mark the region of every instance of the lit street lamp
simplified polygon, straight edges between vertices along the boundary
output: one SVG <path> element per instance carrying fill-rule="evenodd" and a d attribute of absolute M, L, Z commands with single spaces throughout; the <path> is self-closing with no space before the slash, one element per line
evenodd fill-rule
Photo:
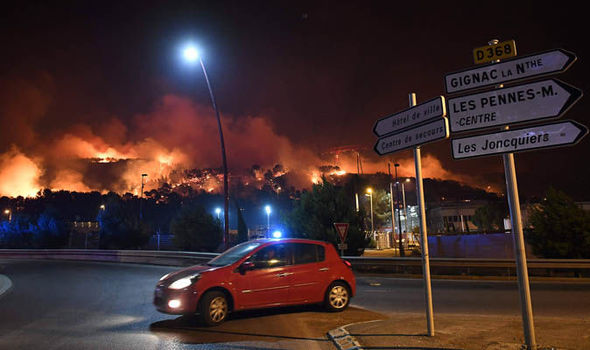
<path fill-rule="evenodd" d="M 270 230 L 270 221 L 271 207 L 268 205 L 265 206 L 265 211 L 267 215 L 267 235 Z"/>
<path fill-rule="evenodd" d="M 12 214 L 11 210 L 7 209 L 5 209 L 4 212 L 4 214 L 8 216 L 8 221 L 11 222 Z"/>
<path fill-rule="evenodd" d="M 401 227 L 401 211 L 399 207 L 399 184 L 398 179 L 397 168 L 399 167 L 399 163 L 395 163 L 394 165 L 395 169 L 395 179 L 397 187 L 397 205 L 396 205 L 398 209 L 398 220 L 399 242 L 399 251 L 401 258 L 405 255 L 404 251 L 403 242 L 403 237 Z"/>
<path fill-rule="evenodd" d="M 409 227 L 408 215 L 406 202 L 405 193 L 405 189 L 403 181 L 402 183 L 402 198 L 404 211 L 405 219 L 405 231 L 409 233 L 411 232 L 412 227 Z M 405 182 L 409 182 L 411 181 L 410 178 L 406 178 Z"/>
<path fill-rule="evenodd" d="M 373 236 L 373 238 L 376 242 L 376 234 L 374 230 L 373 210 L 373 206 L 372 193 L 373 192 L 372 188 L 369 188 L 365 191 L 367 191 L 367 194 L 370 198 L 370 210 L 371 228 L 371 233 Z"/>
<path fill-rule="evenodd" d="M 217 218 L 219 221 L 220 217 L 220 214 L 222 210 L 221 208 L 217 208 L 216 207 L 215 212 L 217 214 Z"/>
<path fill-rule="evenodd" d="M 226 157 L 225 146 L 221 122 L 219 113 L 211 84 L 209 79 L 201 56 L 196 48 L 196 47 L 189 45 L 183 49 L 183 56 L 186 61 L 190 63 L 194 63 L 198 60 L 202 69 L 209 92 L 212 105 L 216 116 L 220 139 L 220 143 L 224 176 L 223 178 L 224 188 L 224 229 L 223 242 L 226 250 L 228 248 L 229 240 L 229 200 L 228 177 L 227 161 Z"/>

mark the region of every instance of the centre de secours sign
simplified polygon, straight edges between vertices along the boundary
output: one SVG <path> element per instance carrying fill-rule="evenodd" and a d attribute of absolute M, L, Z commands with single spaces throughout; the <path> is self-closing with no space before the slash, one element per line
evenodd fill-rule
<path fill-rule="evenodd" d="M 448 138 L 449 134 L 448 121 L 446 117 L 440 117 L 438 119 L 410 129 L 378 139 L 374 147 L 375 152 L 380 155 L 384 155 L 419 146 L 428 143 Z"/>

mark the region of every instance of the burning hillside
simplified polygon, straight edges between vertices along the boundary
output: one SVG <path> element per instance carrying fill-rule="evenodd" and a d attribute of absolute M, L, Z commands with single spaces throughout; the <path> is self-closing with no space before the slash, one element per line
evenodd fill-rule
<path fill-rule="evenodd" d="M 113 117 L 88 123 L 76 123 L 65 128 L 55 127 L 49 132 L 38 132 L 45 127 L 42 122 L 43 116 L 47 111 L 49 97 L 23 89 L 21 95 L 15 97 L 16 105 L 5 99 L 6 103 L 2 108 L 3 123 L 11 125 L 11 136 L 0 142 L 0 196 L 33 196 L 41 189 L 109 192 L 140 194 L 143 177 L 146 192 L 166 184 L 172 188 L 187 186 L 199 191 L 219 192 L 221 187 L 219 137 L 216 122 L 211 109 L 194 104 L 188 99 L 173 95 L 162 97 L 150 113 L 135 115 L 129 122 Z M 320 181 L 322 176 L 336 177 L 361 171 L 365 173 L 386 172 L 386 159 L 371 161 L 372 154 L 363 160 L 363 168 L 359 168 L 359 151 L 342 152 L 334 159 L 324 159 L 307 147 L 296 144 L 286 137 L 278 134 L 264 116 L 240 116 L 222 115 L 230 175 L 230 186 L 240 185 L 261 188 L 268 186 L 277 193 L 287 187 L 304 188 Z M 451 173 L 443 169 L 439 160 L 427 155 L 423 160 L 425 176 L 452 180 L 473 184 L 473 179 Z M 412 159 L 398 159 L 400 176 L 410 176 L 414 173 Z M 10 114 L 23 114 L 29 123 L 10 123 Z M 33 105 L 38 104 L 37 108 L 28 108 L 27 101 Z"/>

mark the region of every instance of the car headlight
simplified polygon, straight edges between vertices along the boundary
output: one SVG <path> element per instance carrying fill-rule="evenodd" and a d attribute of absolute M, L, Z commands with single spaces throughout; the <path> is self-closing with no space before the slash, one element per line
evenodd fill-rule
<path fill-rule="evenodd" d="M 200 278 L 200 274 L 195 274 L 197 275 L 188 276 L 177 280 L 171 284 L 170 284 L 168 288 L 178 290 L 178 289 L 182 289 L 188 287 L 198 280 Z"/>

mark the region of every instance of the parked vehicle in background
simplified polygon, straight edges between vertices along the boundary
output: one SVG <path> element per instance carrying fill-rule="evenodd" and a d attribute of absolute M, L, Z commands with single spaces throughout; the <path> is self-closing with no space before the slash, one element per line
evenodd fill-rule
<path fill-rule="evenodd" d="M 331 243 L 300 239 L 265 239 L 246 242 L 232 248 L 203 265 L 197 265 L 163 276 L 157 284 L 155 291 L 154 304 L 159 312 L 171 314 L 198 314 L 203 322 L 208 325 L 217 325 L 225 321 L 231 312 L 242 310 L 304 304 L 323 304 L 328 311 L 337 312 L 346 309 L 355 293 L 356 285 L 350 263 L 341 259 Z"/>

